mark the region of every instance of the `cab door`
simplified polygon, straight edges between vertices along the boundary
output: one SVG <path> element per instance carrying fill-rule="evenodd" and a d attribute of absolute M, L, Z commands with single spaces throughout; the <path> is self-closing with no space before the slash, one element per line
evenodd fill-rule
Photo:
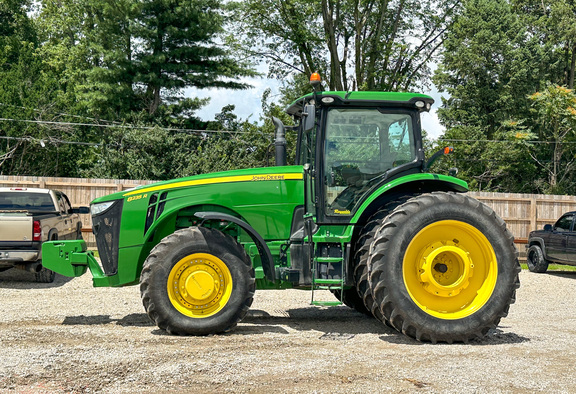
<path fill-rule="evenodd" d="M 576 221 L 576 215 L 574 215 L 574 220 L 573 219 L 572 227 L 570 231 L 566 233 L 566 240 L 567 244 L 566 248 L 565 261 L 570 264 L 576 265 L 576 224 L 574 221 Z"/>
<path fill-rule="evenodd" d="M 76 231 L 74 217 L 77 216 L 72 214 L 72 208 L 70 203 L 66 195 L 60 192 L 55 192 L 56 196 L 61 218 L 61 222 L 58 227 L 59 239 L 68 240 L 75 239 Z"/>
<path fill-rule="evenodd" d="M 561 261 L 567 261 L 568 236 L 572 232 L 573 228 L 574 217 L 576 216 L 574 213 L 569 213 L 564 215 L 554 224 L 552 232 L 550 235 L 547 246 L 547 257 L 552 260 Z"/>

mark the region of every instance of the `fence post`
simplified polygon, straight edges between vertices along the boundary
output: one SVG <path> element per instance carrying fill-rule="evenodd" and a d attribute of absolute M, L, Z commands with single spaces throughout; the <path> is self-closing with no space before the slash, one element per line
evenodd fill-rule
<path fill-rule="evenodd" d="M 531 225 L 530 230 L 533 231 L 537 229 L 538 210 L 537 209 L 537 200 L 536 196 L 531 196 L 530 201 L 530 221 Z"/>

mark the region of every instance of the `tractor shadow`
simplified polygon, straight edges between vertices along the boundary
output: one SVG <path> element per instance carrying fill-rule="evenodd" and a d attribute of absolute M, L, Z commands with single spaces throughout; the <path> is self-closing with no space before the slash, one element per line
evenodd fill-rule
<path fill-rule="evenodd" d="M 292 331 L 310 332 L 318 335 L 318 340 L 337 341 L 349 340 L 358 335 L 367 334 L 372 334 L 377 336 L 379 340 L 392 344 L 419 346 L 430 344 L 425 342 L 419 342 L 402 334 L 373 318 L 360 313 L 346 307 L 328 307 L 322 308 L 310 307 L 291 309 L 278 312 L 281 316 L 271 314 L 265 311 L 256 309 L 250 310 L 245 318 L 232 331 L 220 335 L 231 336 L 239 335 L 250 336 L 268 334 L 290 335 Z M 90 326 L 111 324 L 123 327 L 151 327 L 151 335 L 177 337 L 157 328 L 146 313 L 133 313 L 118 319 L 113 318 L 109 315 L 77 316 L 67 316 L 61 324 L 66 325 Z M 502 327 L 491 330 L 484 338 L 471 341 L 465 345 L 480 346 L 524 343 L 531 340 L 506 331 L 509 327 Z M 460 342 L 448 346 L 462 345 Z M 440 343 L 435 346 L 446 345 Z"/>
<path fill-rule="evenodd" d="M 56 274 L 54 281 L 51 283 L 40 283 L 35 281 L 35 274 L 25 271 L 13 268 L 0 272 L 0 288 L 19 289 L 44 289 L 57 288 L 62 286 L 69 282 L 75 278 L 62 276 L 63 275 Z"/>
<path fill-rule="evenodd" d="M 143 313 L 133 313 L 135 314 L 130 314 L 120 319 L 115 319 L 108 315 L 99 315 L 87 316 L 83 315 L 75 316 L 67 316 L 62 323 L 64 325 L 76 325 L 85 326 L 102 325 L 113 324 L 125 327 L 155 327 L 154 322 L 150 320 L 147 314 Z"/>
<path fill-rule="evenodd" d="M 289 335 L 289 330 L 282 330 L 283 326 L 299 331 L 317 331 L 321 333 L 318 339 L 323 340 L 347 340 L 362 334 L 376 334 L 381 341 L 393 344 L 418 345 L 426 345 L 430 343 L 419 342 L 401 333 L 370 316 L 365 315 L 354 310 L 343 306 L 320 308 L 315 307 L 301 308 L 287 310 L 283 316 L 273 316 L 262 310 L 251 310 L 241 323 L 248 323 L 237 327 L 233 334 L 251 335 L 266 332 L 284 332 Z M 489 345 L 514 344 L 530 341 L 531 340 L 511 332 L 506 332 L 498 328 L 489 331 L 484 338 L 470 341 L 466 345 L 482 346 Z M 450 346 L 457 345 L 463 343 L 455 343 Z"/>
<path fill-rule="evenodd" d="M 256 309 L 250 310 L 234 333 L 245 335 L 258 334 L 268 332 L 283 332 L 289 335 L 290 329 L 298 331 L 316 331 L 320 333 L 320 339 L 333 340 L 349 339 L 359 334 L 377 334 L 382 335 L 395 334 L 395 331 L 387 327 L 382 323 L 373 318 L 355 311 L 347 307 L 325 307 L 321 308 L 310 306 L 311 307 L 298 308 L 278 311 L 273 315 L 265 311 Z"/>

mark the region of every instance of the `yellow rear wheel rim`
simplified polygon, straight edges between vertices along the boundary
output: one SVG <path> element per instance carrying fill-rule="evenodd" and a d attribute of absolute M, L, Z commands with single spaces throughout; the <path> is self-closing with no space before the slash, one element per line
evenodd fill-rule
<path fill-rule="evenodd" d="M 443 319 L 459 319 L 471 315 L 484 306 L 491 296 L 496 285 L 498 270 L 496 255 L 488 239 L 475 227 L 463 222 L 451 220 L 445 220 L 430 224 L 417 233 L 408 246 L 403 261 L 403 279 L 410 297 L 422 310 L 431 315 Z"/>
<path fill-rule="evenodd" d="M 231 296 L 233 284 L 230 271 L 224 262 L 214 255 L 203 253 L 195 253 L 185 257 L 176 263 L 170 272 L 167 284 L 168 296 L 173 306 L 184 315 L 195 318 L 205 318 L 216 314 L 227 304 Z"/>

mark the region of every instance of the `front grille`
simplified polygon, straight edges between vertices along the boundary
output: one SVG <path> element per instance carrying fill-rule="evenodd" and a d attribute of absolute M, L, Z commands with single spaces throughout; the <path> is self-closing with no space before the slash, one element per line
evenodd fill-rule
<path fill-rule="evenodd" d="M 101 214 L 92 217 L 93 227 L 93 232 L 95 236 L 102 266 L 106 275 L 113 275 L 117 273 L 118 265 L 118 252 L 120 225 L 123 204 L 123 200 L 118 200 L 107 210 Z"/>

